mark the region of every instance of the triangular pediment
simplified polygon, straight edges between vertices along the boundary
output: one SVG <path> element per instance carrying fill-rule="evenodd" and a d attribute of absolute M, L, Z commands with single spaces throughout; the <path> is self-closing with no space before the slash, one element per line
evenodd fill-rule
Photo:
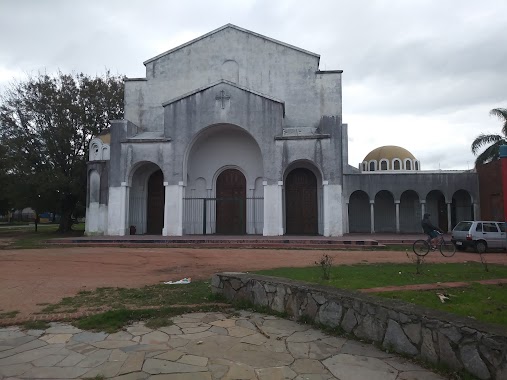
<path fill-rule="evenodd" d="M 221 80 L 206 86 L 197 89 L 172 99 L 168 101 L 163 103 L 162 106 L 165 107 L 169 105 L 179 101 L 183 99 L 191 97 L 198 93 L 203 92 L 207 90 L 217 86 L 221 84 L 225 84 L 236 88 L 249 93 L 263 98 L 273 102 L 281 104 L 283 110 L 283 114 L 285 117 L 285 102 L 265 94 L 253 90 L 229 81 L 225 80 Z"/>
<path fill-rule="evenodd" d="M 320 59 L 320 55 L 297 47 L 277 40 L 257 33 L 251 31 L 237 26 L 232 24 L 227 24 L 212 31 L 174 48 L 169 50 L 154 57 L 145 61 L 144 64 L 145 65 L 158 59 L 162 57 L 170 54 L 176 51 L 191 45 L 199 41 L 214 35 L 218 34 L 227 29 L 233 29 L 241 32 L 261 39 L 302 53 L 313 56 Z"/>

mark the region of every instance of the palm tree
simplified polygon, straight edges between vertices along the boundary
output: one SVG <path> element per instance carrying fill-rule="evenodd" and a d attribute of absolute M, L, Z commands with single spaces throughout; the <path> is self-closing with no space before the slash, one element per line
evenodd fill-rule
<path fill-rule="evenodd" d="M 476 165 L 490 162 L 499 159 L 499 149 L 501 145 L 507 145 L 507 108 L 495 108 L 490 111 L 490 115 L 497 116 L 503 122 L 502 131 L 503 136 L 498 134 L 481 134 L 472 142 L 471 149 L 474 155 L 477 155 L 482 146 L 489 145 L 484 151 L 477 156 L 475 163 Z"/>

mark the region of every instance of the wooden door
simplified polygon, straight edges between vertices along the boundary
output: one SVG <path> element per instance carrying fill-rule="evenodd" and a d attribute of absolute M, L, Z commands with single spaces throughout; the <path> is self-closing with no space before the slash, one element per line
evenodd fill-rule
<path fill-rule="evenodd" d="M 163 174 L 161 170 L 158 170 L 149 177 L 148 184 L 147 215 L 147 234 L 156 235 L 161 235 L 163 227 L 164 221 L 165 190 L 163 184 Z"/>
<path fill-rule="evenodd" d="M 239 170 L 233 169 L 227 169 L 218 176 L 216 186 L 216 232 L 219 234 L 246 234 L 246 180 L 244 176 Z"/>
<path fill-rule="evenodd" d="M 286 234 L 305 235 L 314 235 L 318 234 L 318 218 L 317 195 L 317 181 L 315 175 L 309 169 L 299 168 L 290 172 L 286 179 L 285 186 L 286 218 Z"/>

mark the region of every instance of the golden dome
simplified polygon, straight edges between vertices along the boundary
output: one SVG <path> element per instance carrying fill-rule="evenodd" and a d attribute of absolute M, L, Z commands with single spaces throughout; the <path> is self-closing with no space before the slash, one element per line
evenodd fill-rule
<path fill-rule="evenodd" d="M 406 159 L 416 160 L 416 158 L 407 150 L 401 147 L 397 146 L 383 146 L 373 150 L 369 153 L 366 156 L 363 160 L 363 162 L 368 162 L 372 160 L 376 160 L 378 162 L 383 159 L 387 159 L 390 163 L 394 158 L 399 158 L 402 162 Z"/>

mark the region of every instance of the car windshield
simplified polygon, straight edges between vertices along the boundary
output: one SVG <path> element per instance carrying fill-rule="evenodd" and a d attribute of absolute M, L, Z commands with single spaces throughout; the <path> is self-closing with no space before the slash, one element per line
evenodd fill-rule
<path fill-rule="evenodd" d="M 472 222 L 460 222 L 454 229 L 454 231 L 467 231 L 471 228 L 472 224 Z"/>

